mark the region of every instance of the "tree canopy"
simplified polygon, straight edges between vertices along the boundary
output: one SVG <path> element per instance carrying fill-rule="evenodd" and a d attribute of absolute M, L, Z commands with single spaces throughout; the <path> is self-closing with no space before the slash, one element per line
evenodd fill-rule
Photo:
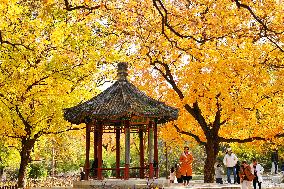
<path fill-rule="evenodd" d="M 110 66 L 113 62 L 126 61 L 131 63 L 132 69 L 131 78 L 141 90 L 146 91 L 149 95 L 180 108 L 180 119 L 166 126 L 161 131 L 166 139 L 171 137 L 173 132 L 177 135 L 183 134 L 191 137 L 200 144 L 205 146 L 207 158 L 205 162 L 206 171 L 205 182 L 213 182 L 213 164 L 222 142 L 250 142 L 256 140 L 269 140 L 277 143 L 277 138 L 284 136 L 283 125 L 284 37 L 283 32 L 284 6 L 282 0 L 266 1 L 220 1 L 205 0 L 197 1 L 179 0 L 167 1 L 155 0 L 135 1 L 131 0 L 125 1 L 52 0 L 34 1 L 12 1 L 0 1 L 0 122 L 2 127 L 1 134 L 20 140 L 22 157 L 29 156 L 36 140 L 44 134 L 57 133 L 72 129 L 71 125 L 63 121 L 62 108 L 70 107 L 97 94 L 97 87 L 113 77 Z"/>

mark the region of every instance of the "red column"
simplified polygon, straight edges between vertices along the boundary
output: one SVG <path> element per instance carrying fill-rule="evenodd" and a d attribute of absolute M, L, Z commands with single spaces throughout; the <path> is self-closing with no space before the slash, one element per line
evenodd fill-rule
<path fill-rule="evenodd" d="M 158 159 L 158 139 L 157 124 L 155 120 L 154 125 L 154 155 L 155 171 L 155 176 L 157 179 L 159 175 L 158 172 L 159 174 Z"/>
<path fill-rule="evenodd" d="M 152 179 L 153 179 L 154 174 L 153 161 L 153 123 L 154 122 L 150 121 L 148 127 L 148 140 L 149 156 L 149 178 Z"/>
<path fill-rule="evenodd" d="M 90 168 L 90 163 L 89 159 L 90 151 L 90 133 L 91 123 L 87 123 L 86 126 L 86 152 L 85 167 L 85 180 L 88 180 L 89 176 Z"/>
<path fill-rule="evenodd" d="M 140 144 L 139 142 L 140 157 L 140 169 L 139 171 L 141 180 L 142 178 L 143 180 L 145 176 L 144 173 L 144 165 L 145 167 L 144 163 L 145 165 L 144 160 L 144 151 L 143 136 L 143 129 L 140 129 L 139 132 L 139 136 Z"/>
<path fill-rule="evenodd" d="M 119 170 L 120 166 L 120 125 L 116 125 L 116 129 L 115 127 L 116 131 L 116 178 L 120 178 L 120 168 Z"/>
<path fill-rule="evenodd" d="M 129 178 L 129 172 L 130 156 L 130 122 L 129 120 L 125 120 L 125 127 L 124 125 L 125 129 L 125 169 L 124 176 L 125 180 L 128 180 Z"/>
<path fill-rule="evenodd" d="M 97 176 L 98 180 L 102 180 L 102 140 L 103 130 L 103 126 L 101 122 L 98 125 L 98 156 L 97 154 L 98 158 L 98 167 Z"/>
<path fill-rule="evenodd" d="M 97 173 L 98 169 L 97 171 L 98 165 L 98 127 L 96 122 L 94 125 L 94 178 L 97 178 Z"/>

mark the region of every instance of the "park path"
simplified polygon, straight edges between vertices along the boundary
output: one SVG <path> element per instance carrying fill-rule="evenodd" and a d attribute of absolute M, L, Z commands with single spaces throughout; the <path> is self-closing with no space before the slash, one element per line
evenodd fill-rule
<path fill-rule="evenodd" d="M 205 184 L 204 185 L 203 180 L 193 180 L 192 182 L 191 180 L 189 186 L 183 186 L 182 184 L 174 183 L 167 187 L 164 188 L 167 189 L 175 189 L 190 188 L 195 189 L 193 188 L 212 189 L 230 189 L 241 188 L 240 185 L 236 185 L 224 184 Z M 281 183 L 282 180 L 283 182 L 284 177 L 280 174 L 276 175 L 264 175 L 263 177 L 264 181 L 261 188 L 264 189 L 284 189 L 284 183 Z M 223 180 L 225 180 L 224 177 Z M 253 187 L 254 186 L 250 187 L 253 188 Z"/>

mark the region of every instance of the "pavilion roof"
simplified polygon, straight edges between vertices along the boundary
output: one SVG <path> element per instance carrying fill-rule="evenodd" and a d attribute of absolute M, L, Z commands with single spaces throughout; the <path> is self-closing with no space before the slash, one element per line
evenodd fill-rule
<path fill-rule="evenodd" d="M 87 101 L 70 108 L 64 109 L 64 116 L 66 120 L 74 124 L 78 124 L 83 123 L 88 121 L 85 121 L 89 119 L 108 120 L 115 120 L 134 115 L 139 117 L 156 118 L 158 123 L 162 123 L 173 120 L 177 119 L 178 115 L 178 109 L 168 106 L 164 103 L 147 96 L 146 94 L 138 89 L 131 83 L 126 79 L 127 73 L 126 74 L 127 67 L 127 63 L 119 63 L 118 67 L 119 66 L 123 66 L 124 72 L 118 71 L 119 78 L 114 84 L 98 95 Z"/>

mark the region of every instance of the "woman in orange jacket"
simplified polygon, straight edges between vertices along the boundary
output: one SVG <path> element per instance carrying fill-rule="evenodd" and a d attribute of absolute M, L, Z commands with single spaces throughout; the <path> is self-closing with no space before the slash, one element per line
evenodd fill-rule
<path fill-rule="evenodd" d="M 192 167 L 193 157 L 191 153 L 189 151 L 189 147 L 185 146 L 187 147 L 184 147 L 184 152 L 181 154 L 180 159 L 180 163 L 181 167 L 180 170 L 184 183 L 184 185 L 189 184 L 189 180 L 193 179 L 192 178 Z"/>

